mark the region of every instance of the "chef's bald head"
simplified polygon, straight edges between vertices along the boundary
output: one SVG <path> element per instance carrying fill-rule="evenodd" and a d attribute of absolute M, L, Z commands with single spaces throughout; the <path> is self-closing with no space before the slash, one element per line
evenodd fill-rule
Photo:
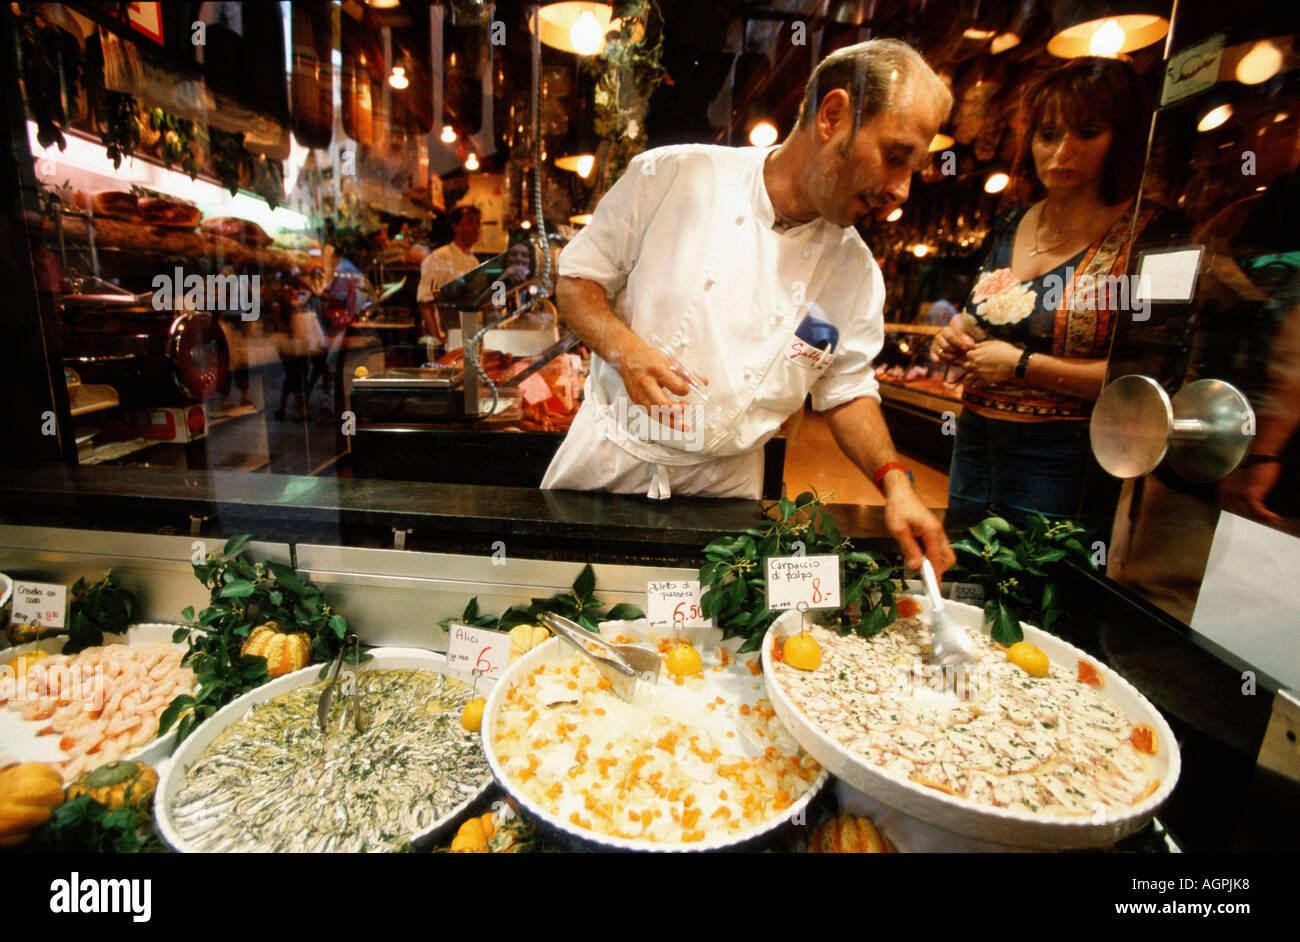
<path fill-rule="evenodd" d="M 915 49 L 901 41 L 893 39 L 876 39 L 835 50 L 818 64 L 806 87 L 795 126 L 796 132 L 811 124 L 824 96 L 838 88 L 848 93 L 854 116 L 854 131 L 865 120 L 886 108 L 899 112 L 908 112 L 918 98 L 927 99 L 939 108 L 943 120 L 954 104 L 951 92 Z"/>

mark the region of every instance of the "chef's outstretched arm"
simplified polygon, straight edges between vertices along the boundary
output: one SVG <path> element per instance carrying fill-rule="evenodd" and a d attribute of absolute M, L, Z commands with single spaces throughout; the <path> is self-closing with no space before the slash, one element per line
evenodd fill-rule
<path fill-rule="evenodd" d="M 939 576 L 956 562 L 955 554 L 939 521 L 922 503 L 904 471 L 894 469 L 887 473 L 882 482 L 886 500 L 885 517 L 887 528 L 900 545 L 907 568 L 920 568 L 923 550 Z M 878 402 L 870 397 L 861 397 L 824 413 L 835 440 L 843 452 L 870 478 L 884 464 L 898 460 Z"/>
<path fill-rule="evenodd" d="M 669 399 L 664 390 L 683 397 L 690 390 L 685 381 L 673 371 L 669 359 L 637 337 L 630 327 L 614 314 L 603 288 L 594 282 L 583 279 L 560 277 L 557 282 L 556 295 L 559 313 L 589 349 L 617 369 L 632 401 L 648 408 L 656 406 L 669 408 L 679 416 L 681 406 Z"/>

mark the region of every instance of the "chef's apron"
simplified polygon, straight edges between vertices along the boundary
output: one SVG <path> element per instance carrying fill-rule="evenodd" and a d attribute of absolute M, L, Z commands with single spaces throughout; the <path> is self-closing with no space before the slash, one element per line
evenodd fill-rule
<path fill-rule="evenodd" d="M 735 436 L 748 410 L 769 408 L 775 398 L 789 405 L 791 415 L 800 407 L 812 386 L 834 359 L 830 353 L 814 350 L 793 334 L 768 363 L 756 397 L 742 406 L 724 410 L 708 430 L 701 451 L 688 451 L 640 439 L 619 422 L 620 415 L 601 384 L 588 377 L 584 401 L 564 441 L 548 469 L 541 486 L 545 489 L 606 490 L 615 493 L 644 493 L 652 499 L 667 499 L 674 493 L 699 496 L 759 499 L 763 477 L 763 448 L 770 434 L 742 453 L 735 454 Z"/>

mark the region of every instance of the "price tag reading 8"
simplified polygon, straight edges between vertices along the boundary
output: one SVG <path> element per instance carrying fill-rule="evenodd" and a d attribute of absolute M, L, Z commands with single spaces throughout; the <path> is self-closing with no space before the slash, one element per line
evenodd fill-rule
<path fill-rule="evenodd" d="M 508 665 L 510 645 L 509 636 L 500 632 L 453 623 L 449 627 L 449 638 L 448 663 L 449 669 L 467 678 L 476 674 L 480 677 L 494 679 L 500 676 Z"/>
<path fill-rule="evenodd" d="M 647 617 L 651 627 L 671 627 L 675 625 L 682 628 L 712 627 L 712 621 L 702 616 L 700 600 L 700 587 L 698 581 L 653 581 L 647 583 Z"/>
<path fill-rule="evenodd" d="M 836 555 L 814 556 L 768 557 L 767 562 L 767 597 L 769 610 L 784 610 L 799 607 L 801 603 L 809 609 L 829 609 L 841 607 L 840 578 L 840 558 Z"/>
<path fill-rule="evenodd" d="M 60 628 L 65 626 L 67 586 L 59 584 L 46 584 L 30 582 L 18 582 L 14 584 L 11 620 L 16 624 L 37 625 L 47 628 Z"/>

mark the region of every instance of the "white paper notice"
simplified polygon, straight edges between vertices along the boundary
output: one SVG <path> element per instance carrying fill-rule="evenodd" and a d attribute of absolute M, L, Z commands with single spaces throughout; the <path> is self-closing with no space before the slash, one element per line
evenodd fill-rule
<path fill-rule="evenodd" d="M 448 668 L 469 676 L 477 669 L 481 677 L 498 678 L 508 665 L 510 649 L 510 637 L 501 632 L 453 623 L 449 626 Z"/>
<path fill-rule="evenodd" d="M 810 609 L 840 608 L 840 558 L 836 555 L 804 556 L 772 557 L 767 558 L 767 575 L 768 609 L 781 610 L 796 608 L 803 602 Z"/>
<path fill-rule="evenodd" d="M 1241 659 L 1260 668 L 1286 687 L 1300 689 L 1300 618 L 1296 617 L 1300 595 L 1296 588 L 1296 573 L 1300 571 L 1300 539 L 1227 512 L 1221 512 L 1191 624 L 1193 629 Z"/>
<path fill-rule="evenodd" d="M 18 582 L 14 584 L 13 605 L 11 620 L 16 624 L 35 625 L 50 628 L 60 628 L 65 626 L 67 587 L 63 585 L 26 582 Z"/>
<path fill-rule="evenodd" d="M 1138 301 L 1175 302 L 1187 302 L 1192 299 L 1203 252 L 1201 245 L 1193 247 L 1144 253 L 1139 260 L 1136 296 Z"/>
<path fill-rule="evenodd" d="M 700 600 L 700 586 L 698 581 L 663 581 L 647 583 L 647 617 L 651 627 L 671 627 L 679 623 L 682 628 L 712 627 L 711 620 L 702 618 Z"/>

